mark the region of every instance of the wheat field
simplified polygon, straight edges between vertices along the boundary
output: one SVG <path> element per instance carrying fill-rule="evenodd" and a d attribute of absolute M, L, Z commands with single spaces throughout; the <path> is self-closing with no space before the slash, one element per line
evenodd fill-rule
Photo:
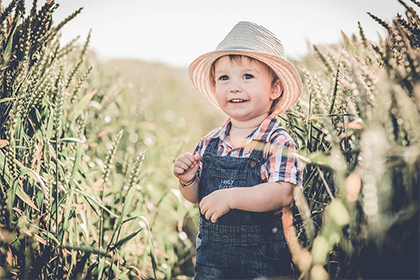
<path fill-rule="evenodd" d="M 171 171 L 174 160 L 181 152 L 190 151 L 204 134 L 221 124 L 226 117 L 217 109 L 212 107 L 191 87 L 186 70 L 136 60 L 100 60 L 89 48 L 89 38 L 78 38 L 66 45 L 60 45 L 60 29 L 71 20 L 77 20 L 78 10 L 58 24 L 51 24 L 56 4 L 53 0 L 33 6 L 27 14 L 24 1 L 16 0 L 2 10 L 0 15 L 1 69 L 0 90 L 0 279 L 190 279 L 193 274 L 198 217 L 197 207 L 186 202 L 177 189 L 178 183 Z M 420 97 L 420 20 L 415 8 L 420 7 L 418 0 L 399 1 L 406 9 L 406 15 L 397 15 L 390 24 L 370 13 L 370 17 L 389 32 L 380 42 L 369 41 L 359 23 L 359 34 L 342 34 L 342 44 L 313 46 L 312 52 L 295 62 L 304 83 L 304 95 L 294 107 L 278 117 L 299 146 L 299 156 L 305 165 L 303 190 L 295 190 L 295 202 L 287 219 L 283 220 L 289 246 L 293 256 L 296 279 L 419 279 Z"/>

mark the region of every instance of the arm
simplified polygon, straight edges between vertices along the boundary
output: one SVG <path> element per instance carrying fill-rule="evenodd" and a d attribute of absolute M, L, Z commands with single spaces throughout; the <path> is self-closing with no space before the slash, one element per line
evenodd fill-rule
<path fill-rule="evenodd" d="M 184 198 L 190 202 L 196 204 L 198 203 L 198 196 L 199 180 L 201 180 L 197 177 L 193 183 L 191 185 L 183 187 L 180 183 L 179 185 L 179 189 Z"/>
<path fill-rule="evenodd" d="M 275 133 L 270 140 L 271 145 L 267 163 L 267 172 L 266 177 L 270 182 L 257 185 L 252 187 L 224 189 L 216 191 L 203 198 L 200 204 L 201 213 L 208 219 L 214 222 L 220 217 L 232 209 L 259 212 L 278 210 L 283 207 L 290 206 L 293 200 L 293 189 L 296 185 L 300 185 L 303 168 L 303 166 L 295 156 L 296 150 L 296 145 L 289 136 L 280 131 L 282 133 Z"/>
<path fill-rule="evenodd" d="M 249 188 L 232 188 L 231 191 L 230 204 L 234 210 L 235 209 L 256 212 L 263 212 L 275 210 L 290 206 L 293 200 L 293 184 L 286 182 L 268 182 L 270 183 L 265 183 Z"/>
<path fill-rule="evenodd" d="M 263 212 L 276 210 L 285 207 L 290 206 L 293 200 L 293 189 L 294 185 L 288 182 L 269 182 L 250 187 L 240 188 L 238 187 L 227 189 L 218 190 L 203 198 L 200 204 L 201 213 L 208 219 L 214 223 L 220 217 L 232 209 L 242 210 L 256 212 Z"/>

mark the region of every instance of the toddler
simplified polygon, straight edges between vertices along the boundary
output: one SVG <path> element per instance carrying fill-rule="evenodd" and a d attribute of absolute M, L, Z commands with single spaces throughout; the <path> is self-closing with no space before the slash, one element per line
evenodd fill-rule
<path fill-rule="evenodd" d="M 276 116 L 291 107 L 301 95 L 301 80 L 294 66 L 286 60 L 282 44 L 273 33 L 262 26 L 251 22 L 239 22 L 213 51 L 199 57 L 189 66 L 189 76 L 197 90 L 229 116 L 228 120 L 220 127 L 212 131 L 199 141 L 193 153 L 186 153 L 177 158 L 172 171 L 179 180 L 181 193 L 188 201 L 199 204 L 200 216 L 199 233 L 197 237 L 197 255 L 195 267 L 195 279 L 252 279 L 262 277 L 291 276 L 291 258 L 284 236 L 281 215 L 281 208 L 290 206 L 293 200 L 293 187 L 301 185 L 303 165 L 295 156 L 296 145 L 279 122 Z"/>

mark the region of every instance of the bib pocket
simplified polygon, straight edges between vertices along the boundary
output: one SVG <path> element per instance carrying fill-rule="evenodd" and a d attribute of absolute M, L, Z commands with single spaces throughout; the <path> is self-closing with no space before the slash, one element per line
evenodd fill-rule
<path fill-rule="evenodd" d="M 235 187 L 246 187 L 247 174 L 244 170 L 232 169 L 222 169 L 211 166 L 210 169 L 210 173 L 212 176 L 208 178 L 210 182 L 207 185 L 212 188 L 209 192 L 221 189 L 225 189 Z"/>

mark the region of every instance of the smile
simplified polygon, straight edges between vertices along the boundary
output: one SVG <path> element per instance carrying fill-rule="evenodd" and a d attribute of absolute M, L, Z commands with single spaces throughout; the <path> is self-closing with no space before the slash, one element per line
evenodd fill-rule
<path fill-rule="evenodd" d="M 235 103 L 239 103 L 246 102 L 246 100 L 240 99 L 233 99 L 228 102 Z"/>

